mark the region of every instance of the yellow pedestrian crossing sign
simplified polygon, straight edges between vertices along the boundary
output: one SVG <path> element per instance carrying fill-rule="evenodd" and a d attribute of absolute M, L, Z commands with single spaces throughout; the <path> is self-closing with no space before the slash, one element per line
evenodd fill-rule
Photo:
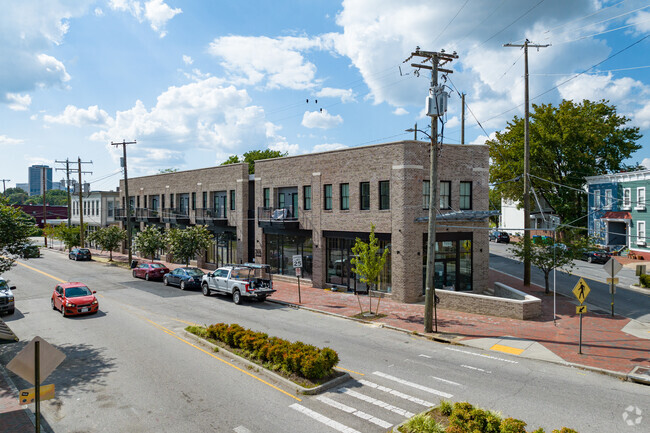
<path fill-rule="evenodd" d="M 580 279 L 572 291 L 581 304 L 583 303 L 590 292 L 590 288 L 589 287 L 583 278 L 580 278 Z"/>
<path fill-rule="evenodd" d="M 587 313 L 587 306 L 585 305 L 578 305 L 580 306 L 576 306 L 576 314 L 583 314 Z"/>

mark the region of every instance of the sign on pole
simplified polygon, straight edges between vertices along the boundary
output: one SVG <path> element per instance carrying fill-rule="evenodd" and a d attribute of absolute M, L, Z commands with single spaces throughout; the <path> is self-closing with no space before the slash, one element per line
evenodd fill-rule
<path fill-rule="evenodd" d="M 301 268 L 295 268 L 296 277 L 301 277 Z"/>
<path fill-rule="evenodd" d="M 293 255 L 292 259 L 294 268 L 302 268 L 302 256 L 300 255 Z"/>
<path fill-rule="evenodd" d="M 572 291 L 581 304 L 583 303 L 590 292 L 590 288 L 589 287 L 583 278 L 580 278 L 580 279 Z"/>
<path fill-rule="evenodd" d="M 38 340 L 40 348 L 40 363 L 39 374 L 41 382 L 47 378 L 66 357 L 65 354 L 38 336 L 36 336 L 13 359 L 7 364 L 7 368 L 14 373 L 33 385 L 36 385 L 35 380 L 35 344 Z"/>
<path fill-rule="evenodd" d="M 295 270 L 297 279 L 298 281 L 298 287 L 299 305 L 301 302 L 300 278 L 301 275 L 302 261 L 302 255 L 293 255 L 292 258 L 293 266 Z"/>
<path fill-rule="evenodd" d="M 35 388 L 31 388 L 20 391 L 19 404 L 24 405 L 34 403 L 36 394 Z M 55 394 L 55 384 L 50 384 L 48 385 L 44 385 L 40 387 L 40 401 L 51 399 L 53 399 Z"/>
<path fill-rule="evenodd" d="M 587 306 L 585 305 L 578 305 L 580 306 L 576 306 L 576 314 L 583 314 L 587 313 Z"/>
<path fill-rule="evenodd" d="M 606 262 L 603 266 L 603 268 L 612 278 L 616 276 L 616 275 L 623 267 L 623 265 L 615 259 L 614 258 L 610 258 L 608 262 Z"/>

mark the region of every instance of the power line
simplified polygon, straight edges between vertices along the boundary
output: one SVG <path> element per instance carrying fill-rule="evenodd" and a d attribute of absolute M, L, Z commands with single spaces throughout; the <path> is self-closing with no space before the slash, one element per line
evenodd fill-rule
<path fill-rule="evenodd" d="M 540 4 L 544 2 L 546 0 L 540 0 L 539 2 L 530 8 L 525 12 L 505 27 L 494 34 L 487 39 L 479 45 L 479 47 L 483 46 L 486 43 L 507 29 L 513 25 L 518 21 L 540 5 Z"/>
<path fill-rule="evenodd" d="M 449 26 L 457 17 L 467 4 L 469 0 L 466 0 L 456 13 L 453 18 L 452 18 L 438 35 L 432 42 L 433 45 L 439 38 L 447 29 Z"/>
<path fill-rule="evenodd" d="M 603 34 L 604 34 L 616 31 L 630 27 L 639 25 L 640 24 L 645 23 L 650 21 L 650 19 L 646 20 L 644 20 L 639 22 L 627 25 L 613 29 L 607 30 L 592 34 L 584 36 L 572 40 L 557 42 L 556 41 L 555 45 L 560 45 L 562 44 L 574 42 Z"/>

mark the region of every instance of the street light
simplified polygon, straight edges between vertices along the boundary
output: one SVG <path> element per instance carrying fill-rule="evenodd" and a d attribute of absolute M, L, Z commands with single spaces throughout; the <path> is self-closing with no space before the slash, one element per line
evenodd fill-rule
<path fill-rule="evenodd" d="M 431 141 L 430 156 L 430 172 L 428 232 L 428 241 L 426 271 L 425 292 L 425 303 L 424 330 L 426 334 L 432 332 L 431 325 L 433 314 L 434 332 L 438 332 L 437 321 L 437 307 L 435 302 L 436 296 L 434 278 L 435 249 L 436 243 L 436 212 L 437 190 L 437 151 L 436 142 L 437 118 L 432 116 L 432 135 L 416 127 L 405 130 L 407 132 L 414 132 L 419 131 L 428 137 Z"/>

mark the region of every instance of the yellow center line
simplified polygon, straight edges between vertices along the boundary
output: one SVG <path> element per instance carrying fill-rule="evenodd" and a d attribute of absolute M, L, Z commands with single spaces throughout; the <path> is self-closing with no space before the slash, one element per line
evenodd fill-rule
<path fill-rule="evenodd" d="M 14 262 L 19 265 L 27 268 L 41 274 L 53 279 L 56 281 L 64 283 L 65 281 L 54 276 L 42 271 L 28 265 L 18 262 Z"/>
<path fill-rule="evenodd" d="M 365 376 L 365 374 L 351 370 L 343 368 L 343 367 L 338 366 L 334 367 L 339 370 L 341 370 L 356 374 L 363 376 Z"/>

